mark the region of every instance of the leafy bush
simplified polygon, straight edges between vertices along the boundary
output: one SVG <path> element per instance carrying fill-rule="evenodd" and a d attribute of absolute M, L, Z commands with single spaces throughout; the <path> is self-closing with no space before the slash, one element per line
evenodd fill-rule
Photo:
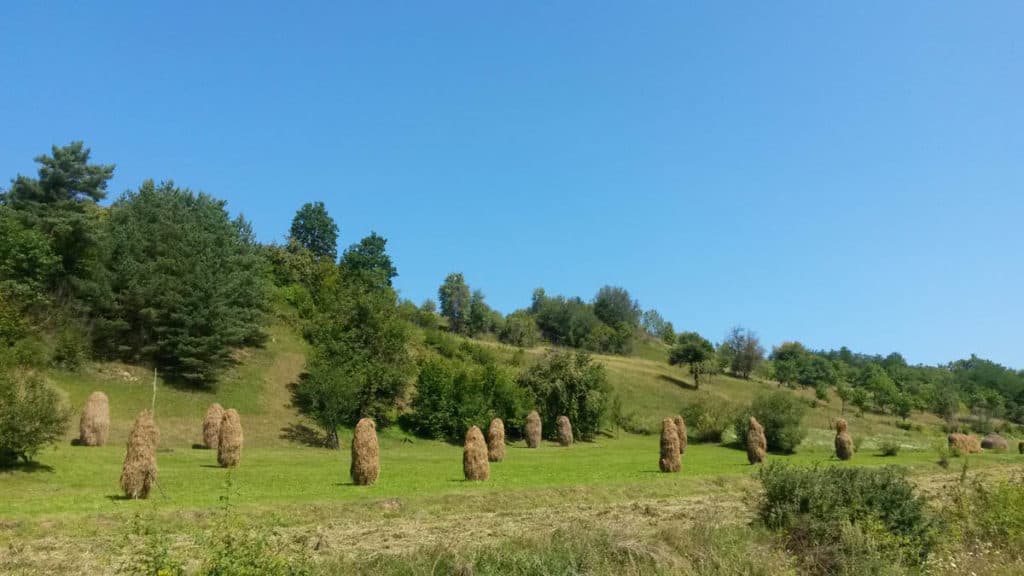
<path fill-rule="evenodd" d="M 805 401 L 794 394 L 783 391 L 761 392 L 756 396 L 747 410 L 742 412 L 734 422 L 734 428 L 739 438 L 745 437 L 750 416 L 755 417 L 764 427 L 769 452 L 793 453 L 806 436 L 807 432 L 802 425 L 802 419 L 808 407 Z"/>
<path fill-rule="evenodd" d="M 519 379 L 519 384 L 532 393 L 534 404 L 543 418 L 543 429 L 553 438 L 556 430 L 555 421 L 558 416 L 565 415 L 571 420 L 575 436 L 585 440 L 593 438 L 606 423 L 609 418 L 613 394 L 604 366 L 593 361 L 589 354 L 582 352 L 572 353 L 554 351 L 522 373 Z"/>
<path fill-rule="evenodd" d="M 924 562 L 938 542 L 938 523 L 928 513 L 924 499 L 916 494 L 913 485 L 900 468 L 821 467 L 803 468 L 773 462 L 761 470 L 759 478 L 765 491 L 758 511 L 761 521 L 771 530 L 783 532 L 788 546 L 815 574 L 904 573 L 898 566 L 917 566 Z"/>
<path fill-rule="evenodd" d="M 993 546 L 1020 558 L 1024 549 L 1024 487 L 1020 480 L 987 485 L 980 482 L 968 482 L 965 474 L 958 485 L 944 514 L 950 525 L 954 526 L 957 535 L 967 547 L 984 546 Z"/>
<path fill-rule="evenodd" d="M 71 412 L 62 406 L 57 392 L 45 384 L 39 376 L 31 375 L 24 377 L 0 373 L 0 464 L 13 464 L 19 459 L 26 463 L 31 461 L 37 452 L 44 446 L 55 442 L 61 438 L 67 427 Z"/>
<path fill-rule="evenodd" d="M 540 341 L 540 332 L 534 319 L 527 311 L 515 311 L 506 318 L 503 326 L 499 334 L 500 341 L 509 344 L 520 347 L 533 347 Z"/>
<path fill-rule="evenodd" d="M 880 443 L 879 450 L 881 455 L 887 457 L 891 456 L 895 456 L 899 453 L 901 448 L 901 444 L 897 441 L 887 440 Z"/>
<path fill-rule="evenodd" d="M 91 357 L 91 346 L 88 336 L 76 327 L 66 327 L 59 332 L 53 354 L 53 363 L 62 368 L 74 371 L 79 369 Z"/>
<path fill-rule="evenodd" d="M 693 399 L 681 408 L 680 413 L 686 422 L 689 441 L 721 443 L 726 432 L 731 426 L 741 410 L 739 406 L 727 400 L 704 393 L 697 393 Z M 742 431 L 746 431 L 745 425 Z"/>

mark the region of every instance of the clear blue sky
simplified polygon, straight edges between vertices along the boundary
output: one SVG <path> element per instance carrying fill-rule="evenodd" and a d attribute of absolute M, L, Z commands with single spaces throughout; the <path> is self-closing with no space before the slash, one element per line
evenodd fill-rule
<path fill-rule="evenodd" d="M 940 363 L 974 353 L 1024 369 L 1024 222 L 1024 2 L 599 2 L 362 2 L 272 2 L 23 2 L 0 6 L 0 180 L 36 171 L 31 159 L 56 144 L 85 139 L 97 161 L 117 163 L 112 197 L 150 177 L 212 193 L 252 220 L 262 241 L 282 240 L 295 210 L 305 201 L 323 200 L 340 225 L 342 248 L 374 230 L 388 237 L 402 296 L 422 302 L 450 271 L 460 271 L 503 312 L 527 305 L 533 288 L 590 298 L 602 284 L 625 285 L 644 307 L 656 307 L 680 329 L 696 330 L 717 341 L 735 323 L 757 330 L 768 345 L 795 338 L 814 348 L 848 347 L 868 353 L 902 352 L 912 362 Z"/>

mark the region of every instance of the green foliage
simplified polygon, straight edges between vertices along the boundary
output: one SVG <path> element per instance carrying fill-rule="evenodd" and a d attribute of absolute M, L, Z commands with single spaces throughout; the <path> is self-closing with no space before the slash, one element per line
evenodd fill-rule
<path fill-rule="evenodd" d="M 623 324 L 631 328 L 639 327 L 640 321 L 640 309 L 638 303 L 633 300 L 625 288 L 610 286 L 604 286 L 598 292 L 594 299 L 593 310 L 596 317 L 609 327 L 613 327 Z"/>
<path fill-rule="evenodd" d="M 413 411 L 407 418 L 410 428 L 421 436 L 460 442 L 468 428 L 475 425 L 485 430 L 492 417 L 502 418 L 507 427 L 517 428 L 532 406 L 530 394 L 515 382 L 511 374 L 491 360 L 485 357 L 478 362 L 471 358 L 464 361 L 441 358 L 433 358 L 426 361 L 420 371 L 412 404 Z"/>
<path fill-rule="evenodd" d="M 722 442 L 726 433 L 731 427 L 742 410 L 740 406 L 728 400 L 705 393 L 695 394 L 692 400 L 683 405 L 680 412 L 686 422 L 688 435 L 692 441 L 717 443 Z"/>
<path fill-rule="evenodd" d="M 775 462 L 763 468 L 759 474 L 764 493 L 758 512 L 761 520 L 769 529 L 784 532 L 791 551 L 800 557 L 803 565 L 817 573 L 838 574 L 889 573 L 888 566 L 902 567 L 900 574 L 907 568 L 921 565 L 937 544 L 938 526 L 928 512 L 924 499 L 916 494 L 913 485 L 899 468 L 824 467 L 802 468 Z"/>
<path fill-rule="evenodd" d="M 454 333 L 461 334 L 469 333 L 469 317 L 471 301 L 470 290 L 461 273 L 451 273 L 446 278 L 443 284 L 439 287 L 438 296 L 442 316 L 448 320 L 449 330 Z"/>
<path fill-rule="evenodd" d="M 764 359 L 764 350 L 756 333 L 738 326 L 731 330 L 720 348 L 721 352 L 728 358 L 730 371 L 741 378 L 748 379 Z"/>
<path fill-rule="evenodd" d="M 1016 557 L 1021 557 L 1024 549 L 1024 485 L 1019 479 L 990 484 L 969 481 L 964 474 L 955 490 L 949 503 L 943 510 L 943 516 L 961 541 L 969 547 L 994 547 Z"/>
<path fill-rule="evenodd" d="M 527 311 L 520 310 L 508 315 L 505 320 L 499 335 L 499 339 L 504 343 L 524 348 L 536 346 L 540 339 L 540 333 L 535 320 Z"/>
<path fill-rule="evenodd" d="M 493 310 L 486 304 L 483 292 L 479 290 L 474 290 L 471 294 L 467 326 L 469 334 L 473 336 L 488 333 L 499 333 L 503 327 L 504 321 L 500 313 Z"/>
<path fill-rule="evenodd" d="M 206 386 L 215 382 L 220 372 L 231 363 L 232 348 L 262 341 L 261 326 L 268 297 L 262 262 L 249 224 L 242 219 L 230 220 L 223 201 L 177 188 L 170 182 L 157 185 L 147 180 L 137 191 L 124 194 L 109 210 L 109 264 L 112 299 L 104 308 L 96 342 L 101 352 L 130 361 L 150 361 L 173 377 Z"/>
<path fill-rule="evenodd" d="M 714 358 L 714 348 L 710 342 L 695 332 L 685 332 L 677 335 L 675 344 L 669 354 L 669 364 L 674 365 L 688 364 L 694 379 L 695 387 L 699 389 L 700 375 L 708 373 L 707 363 Z"/>
<path fill-rule="evenodd" d="M 387 240 L 375 232 L 371 232 L 371 234 L 345 250 L 339 264 L 345 274 L 355 274 L 367 276 L 366 282 L 392 286 L 392 279 L 398 275 L 397 270 L 386 251 Z"/>
<path fill-rule="evenodd" d="M 60 397 L 55 390 L 46 385 L 42 379 L 35 375 L 8 374 L 0 366 L 0 464 L 13 464 L 19 459 L 24 462 L 31 462 L 40 449 L 59 440 L 66 430 L 71 412 L 61 405 Z"/>
<path fill-rule="evenodd" d="M 552 351 L 541 360 L 524 371 L 519 379 L 520 384 L 532 393 L 535 405 L 541 415 L 544 431 L 553 438 L 556 430 L 555 422 L 558 416 L 566 415 L 572 423 L 575 436 L 584 440 L 592 439 L 608 421 L 612 404 L 612 388 L 608 382 L 604 366 L 596 362 L 585 352 L 570 353 L 561 351 Z"/>
<path fill-rule="evenodd" d="M 584 302 L 580 298 L 548 297 L 542 288 L 535 290 L 530 312 L 534 315 L 537 325 L 545 339 L 555 344 L 599 352 L 625 354 L 631 350 L 633 334 L 636 324 L 635 320 L 620 321 L 612 325 L 603 322 L 595 312 L 595 306 Z M 612 289 L 610 293 L 618 296 L 607 296 L 604 313 L 607 318 L 612 319 L 617 308 L 614 304 L 621 296 L 621 289 Z"/>
<path fill-rule="evenodd" d="M 880 443 L 879 450 L 880 455 L 888 457 L 897 456 L 901 449 L 901 445 L 899 441 L 893 440 L 885 440 Z"/>
<path fill-rule="evenodd" d="M 796 395 L 783 391 L 773 391 L 771 392 L 760 392 L 753 400 L 749 408 L 741 413 L 735 421 L 734 425 L 738 438 L 745 438 L 750 416 L 755 417 L 764 427 L 768 450 L 773 452 L 794 453 L 808 433 L 801 423 L 808 408 L 807 404 Z"/>
<path fill-rule="evenodd" d="M 316 256 L 328 258 L 333 261 L 336 257 L 337 251 L 338 226 L 326 209 L 323 202 L 305 203 L 297 212 L 292 222 L 289 237 Z"/>
<path fill-rule="evenodd" d="M 91 343 L 89 337 L 81 327 L 76 325 L 69 325 L 61 329 L 57 337 L 53 353 L 53 363 L 57 366 L 71 371 L 78 370 L 91 356 Z"/>

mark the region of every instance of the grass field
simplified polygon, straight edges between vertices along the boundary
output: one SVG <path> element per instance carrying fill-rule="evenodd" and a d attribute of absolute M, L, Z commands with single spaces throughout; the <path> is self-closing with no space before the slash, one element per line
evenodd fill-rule
<path fill-rule="evenodd" d="M 234 510 L 249 519 L 291 532 L 298 540 L 339 561 L 365 560 L 381 553 L 406 554 L 456 541 L 465 544 L 485 532 L 489 541 L 513 541 L 585 525 L 639 535 L 714 521 L 718 524 L 743 523 L 750 518 L 757 467 L 748 466 L 744 452 L 726 446 L 690 444 L 679 475 L 658 472 L 658 436 L 617 433 L 563 449 L 552 442 L 532 451 L 519 442 L 509 446 L 505 462 L 493 464 L 489 482 L 469 484 L 462 479 L 461 446 L 414 438 L 393 427 L 381 433 L 381 477 L 373 487 L 353 487 L 348 479 L 349 452 L 304 446 L 286 438 L 285 428 L 308 424 L 289 407 L 288 387 L 302 370 L 305 348 L 299 337 L 279 323 L 265 348 L 245 352 L 215 393 L 176 389 L 156 379 L 156 420 L 161 429 L 159 489 L 146 501 L 121 500 L 118 482 L 128 429 L 135 414 L 153 402 L 153 373 L 122 365 L 97 365 L 78 373 L 54 371 L 46 374 L 77 408 L 92 390 L 102 389 L 111 397 L 112 423 L 109 445 L 98 449 L 70 445 L 78 426 L 73 426 L 64 442 L 39 454 L 37 468 L 0 472 L 0 573 L 60 573 L 85 567 L 102 574 L 121 548 L 129 519 L 141 513 L 156 519 L 163 531 L 180 536 L 207 525 L 227 495 Z M 831 422 L 841 414 L 837 399 L 812 408 L 806 420 L 810 434 L 796 455 L 768 457 L 807 465 L 870 466 L 907 465 L 926 488 L 957 480 L 959 459 L 948 470 L 938 467 L 935 445 L 945 439 L 934 418 L 916 414 L 912 431 L 897 429 L 891 416 L 845 414 L 854 435 L 863 437 L 861 450 L 851 462 L 838 462 L 832 455 Z M 666 365 L 656 345 L 647 345 L 638 357 L 598 356 L 626 409 L 654 423 L 677 410 L 695 392 L 686 371 Z M 240 467 L 230 472 L 216 466 L 216 453 L 196 448 L 206 406 L 213 400 L 240 410 L 246 438 Z M 776 385 L 717 376 L 702 384 L 701 391 L 741 403 Z M 970 457 L 971 469 L 1005 478 L 1020 468 L 1024 455 L 987 453 Z M 903 448 L 895 458 L 877 455 L 877 445 L 896 439 Z M 493 344 L 511 357 L 515 351 Z"/>

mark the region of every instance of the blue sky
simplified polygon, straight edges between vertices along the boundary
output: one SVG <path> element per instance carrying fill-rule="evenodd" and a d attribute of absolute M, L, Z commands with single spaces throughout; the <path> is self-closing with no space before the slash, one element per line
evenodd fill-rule
<path fill-rule="evenodd" d="M 736 323 L 757 330 L 768 345 L 796 339 L 816 348 L 848 347 L 870 353 L 902 352 L 911 362 L 943 362 L 975 353 L 1023 369 L 1024 129 L 1024 2 L 951 3 L 886 1 L 849 3 L 785 2 L 330 3 L 280 2 L 5 2 L 0 9 L 0 179 L 35 173 L 32 157 L 75 139 L 86 140 L 97 161 L 117 163 L 112 197 L 150 177 L 212 193 L 252 220 L 262 241 L 282 240 L 299 205 L 321 199 L 340 224 L 342 248 L 374 230 L 388 237 L 402 295 L 418 302 L 433 296 L 446 273 L 459 270 L 504 313 L 528 304 L 533 288 L 590 298 L 602 284 L 625 285 L 644 307 L 655 307 L 677 326 L 718 340 Z"/>

